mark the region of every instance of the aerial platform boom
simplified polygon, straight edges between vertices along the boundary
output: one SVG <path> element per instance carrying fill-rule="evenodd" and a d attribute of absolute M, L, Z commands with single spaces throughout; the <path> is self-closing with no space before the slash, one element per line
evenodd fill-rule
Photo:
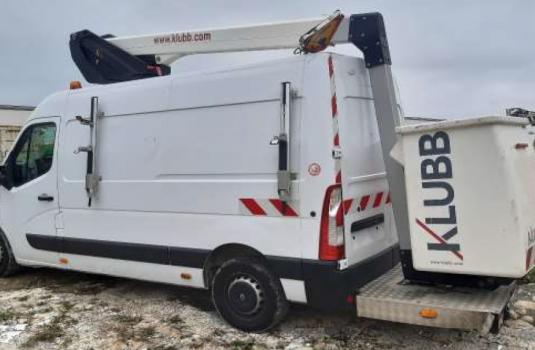
<path fill-rule="evenodd" d="M 124 37 L 106 39 L 111 43 L 133 55 L 155 55 L 158 63 L 169 65 L 177 59 L 185 55 L 232 52 L 259 50 L 293 49 L 299 46 L 299 39 L 302 35 L 323 22 L 322 18 L 304 20 L 227 28 L 197 30 Z M 342 35 L 343 29 L 332 39 L 332 44 L 347 42 L 347 27 L 349 19 L 345 17 L 344 22 L 346 36 Z"/>
<path fill-rule="evenodd" d="M 73 59 L 86 79 L 93 83 L 104 84 L 170 74 L 169 65 L 180 57 L 197 54 L 235 52 L 257 50 L 296 49 L 303 50 L 308 43 L 307 52 L 314 52 L 322 50 L 329 45 L 340 43 L 348 43 L 348 31 L 350 18 L 346 18 L 338 11 L 323 20 L 322 18 L 226 28 L 171 32 L 137 36 L 117 37 L 110 35 L 100 37 L 87 30 L 84 30 L 71 34 L 70 47 Z"/>

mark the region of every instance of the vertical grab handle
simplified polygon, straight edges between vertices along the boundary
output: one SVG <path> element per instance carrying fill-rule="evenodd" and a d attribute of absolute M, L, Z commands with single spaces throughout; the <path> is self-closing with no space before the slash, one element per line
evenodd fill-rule
<path fill-rule="evenodd" d="M 98 119 L 99 115 L 98 106 L 98 97 L 91 97 L 90 128 L 90 144 L 91 146 L 87 154 L 87 167 L 85 183 L 85 187 L 88 197 L 88 206 L 91 206 L 93 197 L 94 197 L 98 189 L 100 178 L 97 171 L 97 164 L 98 166 L 97 157 L 98 133 Z"/>
<path fill-rule="evenodd" d="M 277 178 L 278 186 L 278 194 L 280 199 L 285 202 L 290 200 L 291 196 L 291 181 L 290 158 L 290 118 L 291 96 L 291 82 L 283 82 L 282 86 L 280 128 L 280 133 L 278 137 L 279 157 Z"/>
<path fill-rule="evenodd" d="M 81 116 L 76 116 L 75 119 L 83 125 L 90 127 L 90 140 L 89 145 L 79 147 L 73 152 L 76 154 L 83 152 L 87 153 L 85 188 L 88 198 L 88 206 L 91 207 L 93 198 L 95 197 L 101 177 L 98 175 L 97 166 L 97 155 L 98 133 L 98 118 L 103 114 L 99 112 L 98 101 L 98 97 L 92 97 L 91 99 L 90 118 L 84 118 Z"/>

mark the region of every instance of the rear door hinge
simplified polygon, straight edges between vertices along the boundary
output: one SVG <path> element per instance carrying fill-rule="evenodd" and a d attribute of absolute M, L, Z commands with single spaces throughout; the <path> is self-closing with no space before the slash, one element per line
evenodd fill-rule
<path fill-rule="evenodd" d="M 341 159 L 342 155 L 342 152 L 340 148 L 335 148 L 334 150 L 333 148 L 332 155 L 333 159 Z"/>

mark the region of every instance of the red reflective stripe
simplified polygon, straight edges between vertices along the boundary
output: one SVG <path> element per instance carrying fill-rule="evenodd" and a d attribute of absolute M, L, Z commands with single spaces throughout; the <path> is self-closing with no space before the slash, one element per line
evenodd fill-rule
<path fill-rule="evenodd" d="M 332 113 L 333 118 L 337 116 L 337 105 L 336 96 L 335 94 L 331 97 Z"/>
<path fill-rule="evenodd" d="M 266 215 L 266 213 L 258 204 L 254 199 L 248 198 L 241 198 L 240 200 L 249 211 L 254 215 Z"/>
<path fill-rule="evenodd" d="M 532 252 L 533 247 L 530 247 L 527 252 L 526 261 L 526 271 L 528 270 L 531 264 L 531 260 Z"/>
<path fill-rule="evenodd" d="M 335 181 L 336 185 L 337 184 L 341 183 L 341 175 L 342 177 L 341 171 L 339 171 L 336 176 Z"/>
<path fill-rule="evenodd" d="M 328 61 L 329 72 L 329 76 L 332 77 L 334 73 L 333 63 L 332 56 L 329 56 Z"/>
<path fill-rule="evenodd" d="M 347 214 L 348 214 L 351 208 L 353 201 L 353 199 L 347 199 L 349 200 L 345 200 L 343 205 L 344 207 L 344 213 Z"/>
<path fill-rule="evenodd" d="M 423 230 L 434 238 L 441 243 L 446 244 L 448 243 L 441 237 L 434 232 L 422 222 L 418 219 L 416 219 L 416 222 Z M 452 251 L 452 253 L 456 255 L 459 259 L 463 260 L 463 255 L 458 251 Z"/>
<path fill-rule="evenodd" d="M 361 198 L 359 208 L 360 206 L 360 210 L 365 210 L 367 206 L 370 199 L 370 195 L 366 195 Z"/>
<path fill-rule="evenodd" d="M 289 204 L 285 203 L 278 199 L 269 199 L 269 200 L 274 207 L 284 216 L 298 216 L 297 213 L 293 210 Z"/>
<path fill-rule="evenodd" d="M 339 146 L 339 134 L 337 133 L 334 138 L 334 146 Z"/>
<path fill-rule="evenodd" d="M 385 204 L 387 204 L 391 203 L 391 196 L 390 191 L 387 196 L 387 198 Z"/>
<path fill-rule="evenodd" d="M 373 205 L 373 208 L 375 208 L 379 207 L 382 201 L 383 196 L 383 192 L 381 192 L 376 195 Z"/>

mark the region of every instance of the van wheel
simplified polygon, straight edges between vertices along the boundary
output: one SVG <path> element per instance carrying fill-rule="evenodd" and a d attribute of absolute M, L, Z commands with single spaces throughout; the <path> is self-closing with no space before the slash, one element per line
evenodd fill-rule
<path fill-rule="evenodd" d="M 21 268 L 16 262 L 8 242 L 4 234 L 0 231 L 0 277 L 7 277 L 14 274 Z"/>
<path fill-rule="evenodd" d="M 235 258 L 227 261 L 216 271 L 212 283 L 212 298 L 217 310 L 223 319 L 233 326 L 243 331 L 254 332 L 264 331 L 278 324 L 287 313 L 289 305 L 279 280 L 257 259 L 249 258 Z"/>

